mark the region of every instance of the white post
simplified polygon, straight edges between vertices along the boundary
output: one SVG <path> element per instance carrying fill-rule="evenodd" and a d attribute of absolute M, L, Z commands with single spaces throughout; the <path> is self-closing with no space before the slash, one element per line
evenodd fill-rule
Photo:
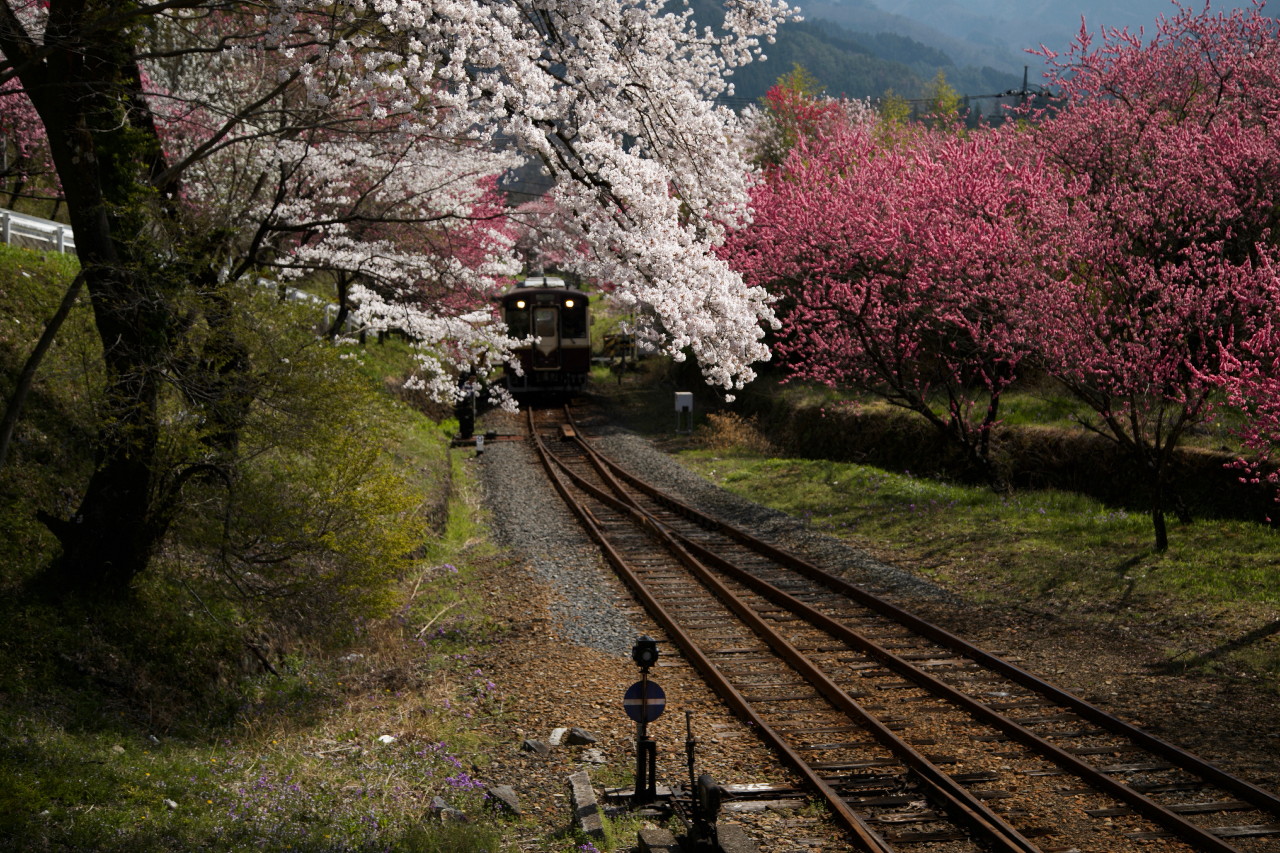
<path fill-rule="evenodd" d="M 675 392 L 675 409 L 677 417 L 676 433 L 692 433 L 692 420 L 693 396 L 692 392 Z"/>

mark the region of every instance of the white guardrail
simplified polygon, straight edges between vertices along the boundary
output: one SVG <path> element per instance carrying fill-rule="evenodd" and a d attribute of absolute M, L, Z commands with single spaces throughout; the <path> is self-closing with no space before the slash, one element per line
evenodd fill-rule
<path fill-rule="evenodd" d="M 54 250 L 60 253 L 76 253 L 76 249 L 73 232 L 70 226 L 61 223 L 8 210 L 0 210 L 0 237 L 5 245 L 44 250 Z M 338 310 L 338 306 L 317 296 L 287 285 L 284 289 L 285 298 L 294 302 L 304 302 L 323 308 L 326 328 L 331 324 Z M 257 282 L 260 286 L 277 288 L 281 285 L 276 281 L 259 278 Z"/>
<path fill-rule="evenodd" d="M 7 210 L 0 210 L 0 237 L 5 245 L 10 245 L 36 249 L 53 250 L 62 253 L 76 253 L 74 236 L 70 226 L 52 221 Z"/>

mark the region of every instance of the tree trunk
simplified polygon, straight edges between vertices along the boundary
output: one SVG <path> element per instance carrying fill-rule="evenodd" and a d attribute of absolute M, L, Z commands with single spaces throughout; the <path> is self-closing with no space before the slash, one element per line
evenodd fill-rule
<path fill-rule="evenodd" d="M 170 357 L 169 331 L 172 324 L 161 294 L 137 281 L 123 280 L 92 266 L 86 270 L 86 281 L 93 299 L 98 330 L 102 338 L 108 385 L 95 452 L 95 467 L 78 508 L 70 519 L 58 521 L 43 517 L 62 545 L 62 553 L 50 567 L 50 576 L 71 590 L 123 593 L 151 559 L 166 528 L 164 507 L 157 507 L 156 459 L 160 433 L 158 406 L 162 367 Z"/>
<path fill-rule="evenodd" d="M 350 313 L 350 306 L 348 296 L 350 282 L 345 274 L 339 272 L 336 283 L 337 287 L 338 310 L 334 319 L 326 333 L 329 338 L 336 339 L 342 334 Z"/>
<path fill-rule="evenodd" d="M 1165 553 L 1168 549 L 1169 543 L 1166 517 L 1163 508 L 1158 504 L 1152 506 L 1151 515 L 1153 524 L 1155 539 L 1153 548 L 1156 553 Z"/>
<path fill-rule="evenodd" d="M 103 352 L 106 390 L 92 473 L 77 511 L 68 520 L 40 515 L 62 545 L 62 552 L 48 568 L 45 579 L 61 593 L 123 594 L 152 558 L 172 516 L 162 489 L 158 489 L 159 405 L 161 383 L 172 362 L 180 325 L 171 296 L 186 284 L 173 271 L 174 247 L 162 244 L 165 199 L 150 184 L 161 158 L 159 140 L 140 96 L 137 64 L 125 33 L 78 33 L 80 21 L 70 20 L 57 34 L 77 49 L 51 49 L 47 62 L 19 64 L 19 76 L 45 126 L 55 167 L 60 177 Z M 9 44 L 7 55 L 22 48 Z"/>
<path fill-rule="evenodd" d="M 1163 463 L 1163 454 L 1159 454 L 1157 460 L 1149 463 L 1152 469 L 1152 487 L 1151 516 L 1153 524 L 1154 538 L 1153 548 L 1156 553 L 1165 553 L 1168 549 L 1169 543 L 1165 507 L 1166 503 L 1165 474 L 1165 467 Z"/>

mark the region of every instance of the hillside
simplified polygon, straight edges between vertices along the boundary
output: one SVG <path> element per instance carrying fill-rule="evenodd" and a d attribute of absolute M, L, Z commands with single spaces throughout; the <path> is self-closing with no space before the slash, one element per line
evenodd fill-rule
<path fill-rule="evenodd" d="M 828 93 L 857 99 L 881 97 L 889 90 L 909 98 L 920 97 L 929 81 L 941 70 L 950 85 L 963 94 L 990 94 L 1020 86 L 1022 77 L 987 67 L 959 66 L 943 51 L 894 32 L 856 33 L 827 21 L 808 20 L 785 25 L 779 31 L 777 42 L 769 48 L 767 61 L 739 70 L 734 77 L 737 97 L 752 100 L 759 98 L 780 76 L 800 63 L 825 86 Z"/>
<path fill-rule="evenodd" d="M 1021 86 L 1021 69 L 1015 73 L 978 62 L 984 54 L 959 41 L 927 44 L 913 35 L 907 21 L 881 16 L 882 26 L 851 29 L 827 19 L 811 16 L 805 5 L 805 20 L 783 24 L 779 29 L 776 43 L 767 47 L 767 60 L 736 71 L 733 80 L 735 91 L 729 102 L 736 107 L 757 101 L 777 79 L 798 64 L 808 69 L 830 94 L 857 99 L 882 97 L 888 91 L 910 98 L 921 97 L 940 70 L 954 89 L 965 95 L 987 95 Z M 714 0 L 692 0 L 690 5 L 700 25 L 717 28 L 722 20 L 722 10 Z"/>

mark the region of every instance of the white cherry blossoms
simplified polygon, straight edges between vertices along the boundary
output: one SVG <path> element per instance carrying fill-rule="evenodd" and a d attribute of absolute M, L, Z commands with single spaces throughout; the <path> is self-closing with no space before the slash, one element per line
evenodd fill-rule
<path fill-rule="evenodd" d="M 773 320 L 765 293 L 749 287 L 715 254 L 726 229 L 746 222 L 748 173 L 738 118 L 712 100 L 730 90 L 726 79 L 733 69 L 759 55 L 760 40 L 771 40 L 778 23 L 792 14 L 784 0 L 727 0 L 722 28 L 698 27 L 689 11 L 667 12 L 664 3 L 643 0 L 349 0 L 275 0 L 266 16 L 274 45 L 291 49 L 314 103 L 323 103 L 340 86 L 365 98 L 371 116 L 396 115 L 440 133 L 465 135 L 479 142 L 501 139 L 540 159 L 556 182 L 555 201 L 572 216 L 564 241 L 580 251 L 577 271 L 613 287 L 614 298 L 640 310 L 644 335 L 678 358 L 691 351 L 708 381 L 731 391 L 753 378 L 752 363 L 768 358 L 762 325 Z"/>

